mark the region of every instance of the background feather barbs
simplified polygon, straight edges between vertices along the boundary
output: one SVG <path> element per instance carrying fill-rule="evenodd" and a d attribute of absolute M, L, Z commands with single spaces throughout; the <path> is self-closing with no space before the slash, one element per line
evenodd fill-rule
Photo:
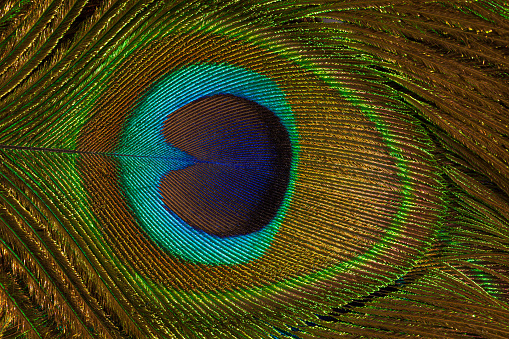
<path fill-rule="evenodd" d="M 508 260 L 509 177 L 508 132 L 509 93 L 507 64 L 509 23 L 507 3 L 488 1 L 185 1 L 3 1 L 0 11 L 0 337 L 194 338 L 373 337 L 506 338 L 508 331 Z"/>

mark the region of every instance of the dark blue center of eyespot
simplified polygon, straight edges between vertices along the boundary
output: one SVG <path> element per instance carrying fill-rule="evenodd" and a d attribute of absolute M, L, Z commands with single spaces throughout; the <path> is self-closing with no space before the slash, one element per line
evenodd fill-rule
<path fill-rule="evenodd" d="M 259 230 L 270 222 L 278 210 L 288 187 L 292 154 L 289 135 L 279 119 L 268 109 L 252 101 L 231 95 L 216 95 L 196 100 L 170 114 L 163 125 L 163 135 L 169 144 L 194 158 L 194 164 L 182 169 L 168 172 L 161 181 L 159 188 L 166 208 L 194 228 L 219 237 L 228 237 L 248 234 Z"/>

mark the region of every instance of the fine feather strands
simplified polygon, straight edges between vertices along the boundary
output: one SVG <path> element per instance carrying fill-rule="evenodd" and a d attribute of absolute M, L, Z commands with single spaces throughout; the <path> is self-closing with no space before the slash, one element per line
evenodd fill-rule
<path fill-rule="evenodd" d="M 296 1 L 24 0 L 0 3 L 0 338 L 395 338 L 505 338 L 509 337 L 509 6 L 502 1 Z"/>

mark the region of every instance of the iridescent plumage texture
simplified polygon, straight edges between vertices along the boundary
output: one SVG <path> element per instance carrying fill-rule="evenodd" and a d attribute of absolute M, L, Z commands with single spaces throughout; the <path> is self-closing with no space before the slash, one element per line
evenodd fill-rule
<path fill-rule="evenodd" d="M 0 9 L 0 338 L 401 338 L 509 338 L 509 4 L 505 1 L 443 0 L 206 1 L 134 0 L 3 0 Z"/>

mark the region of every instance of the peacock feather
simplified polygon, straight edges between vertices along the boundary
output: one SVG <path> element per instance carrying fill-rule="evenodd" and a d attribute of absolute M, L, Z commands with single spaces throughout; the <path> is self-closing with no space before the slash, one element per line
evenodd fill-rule
<path fill-rule="evenodd" d="M 509 338 L 509 4 L 502 0 L 385 0 L 269 1 L 197 0 L 2 0 L 0 12 L 0 338 L 408 338 Z"/>

